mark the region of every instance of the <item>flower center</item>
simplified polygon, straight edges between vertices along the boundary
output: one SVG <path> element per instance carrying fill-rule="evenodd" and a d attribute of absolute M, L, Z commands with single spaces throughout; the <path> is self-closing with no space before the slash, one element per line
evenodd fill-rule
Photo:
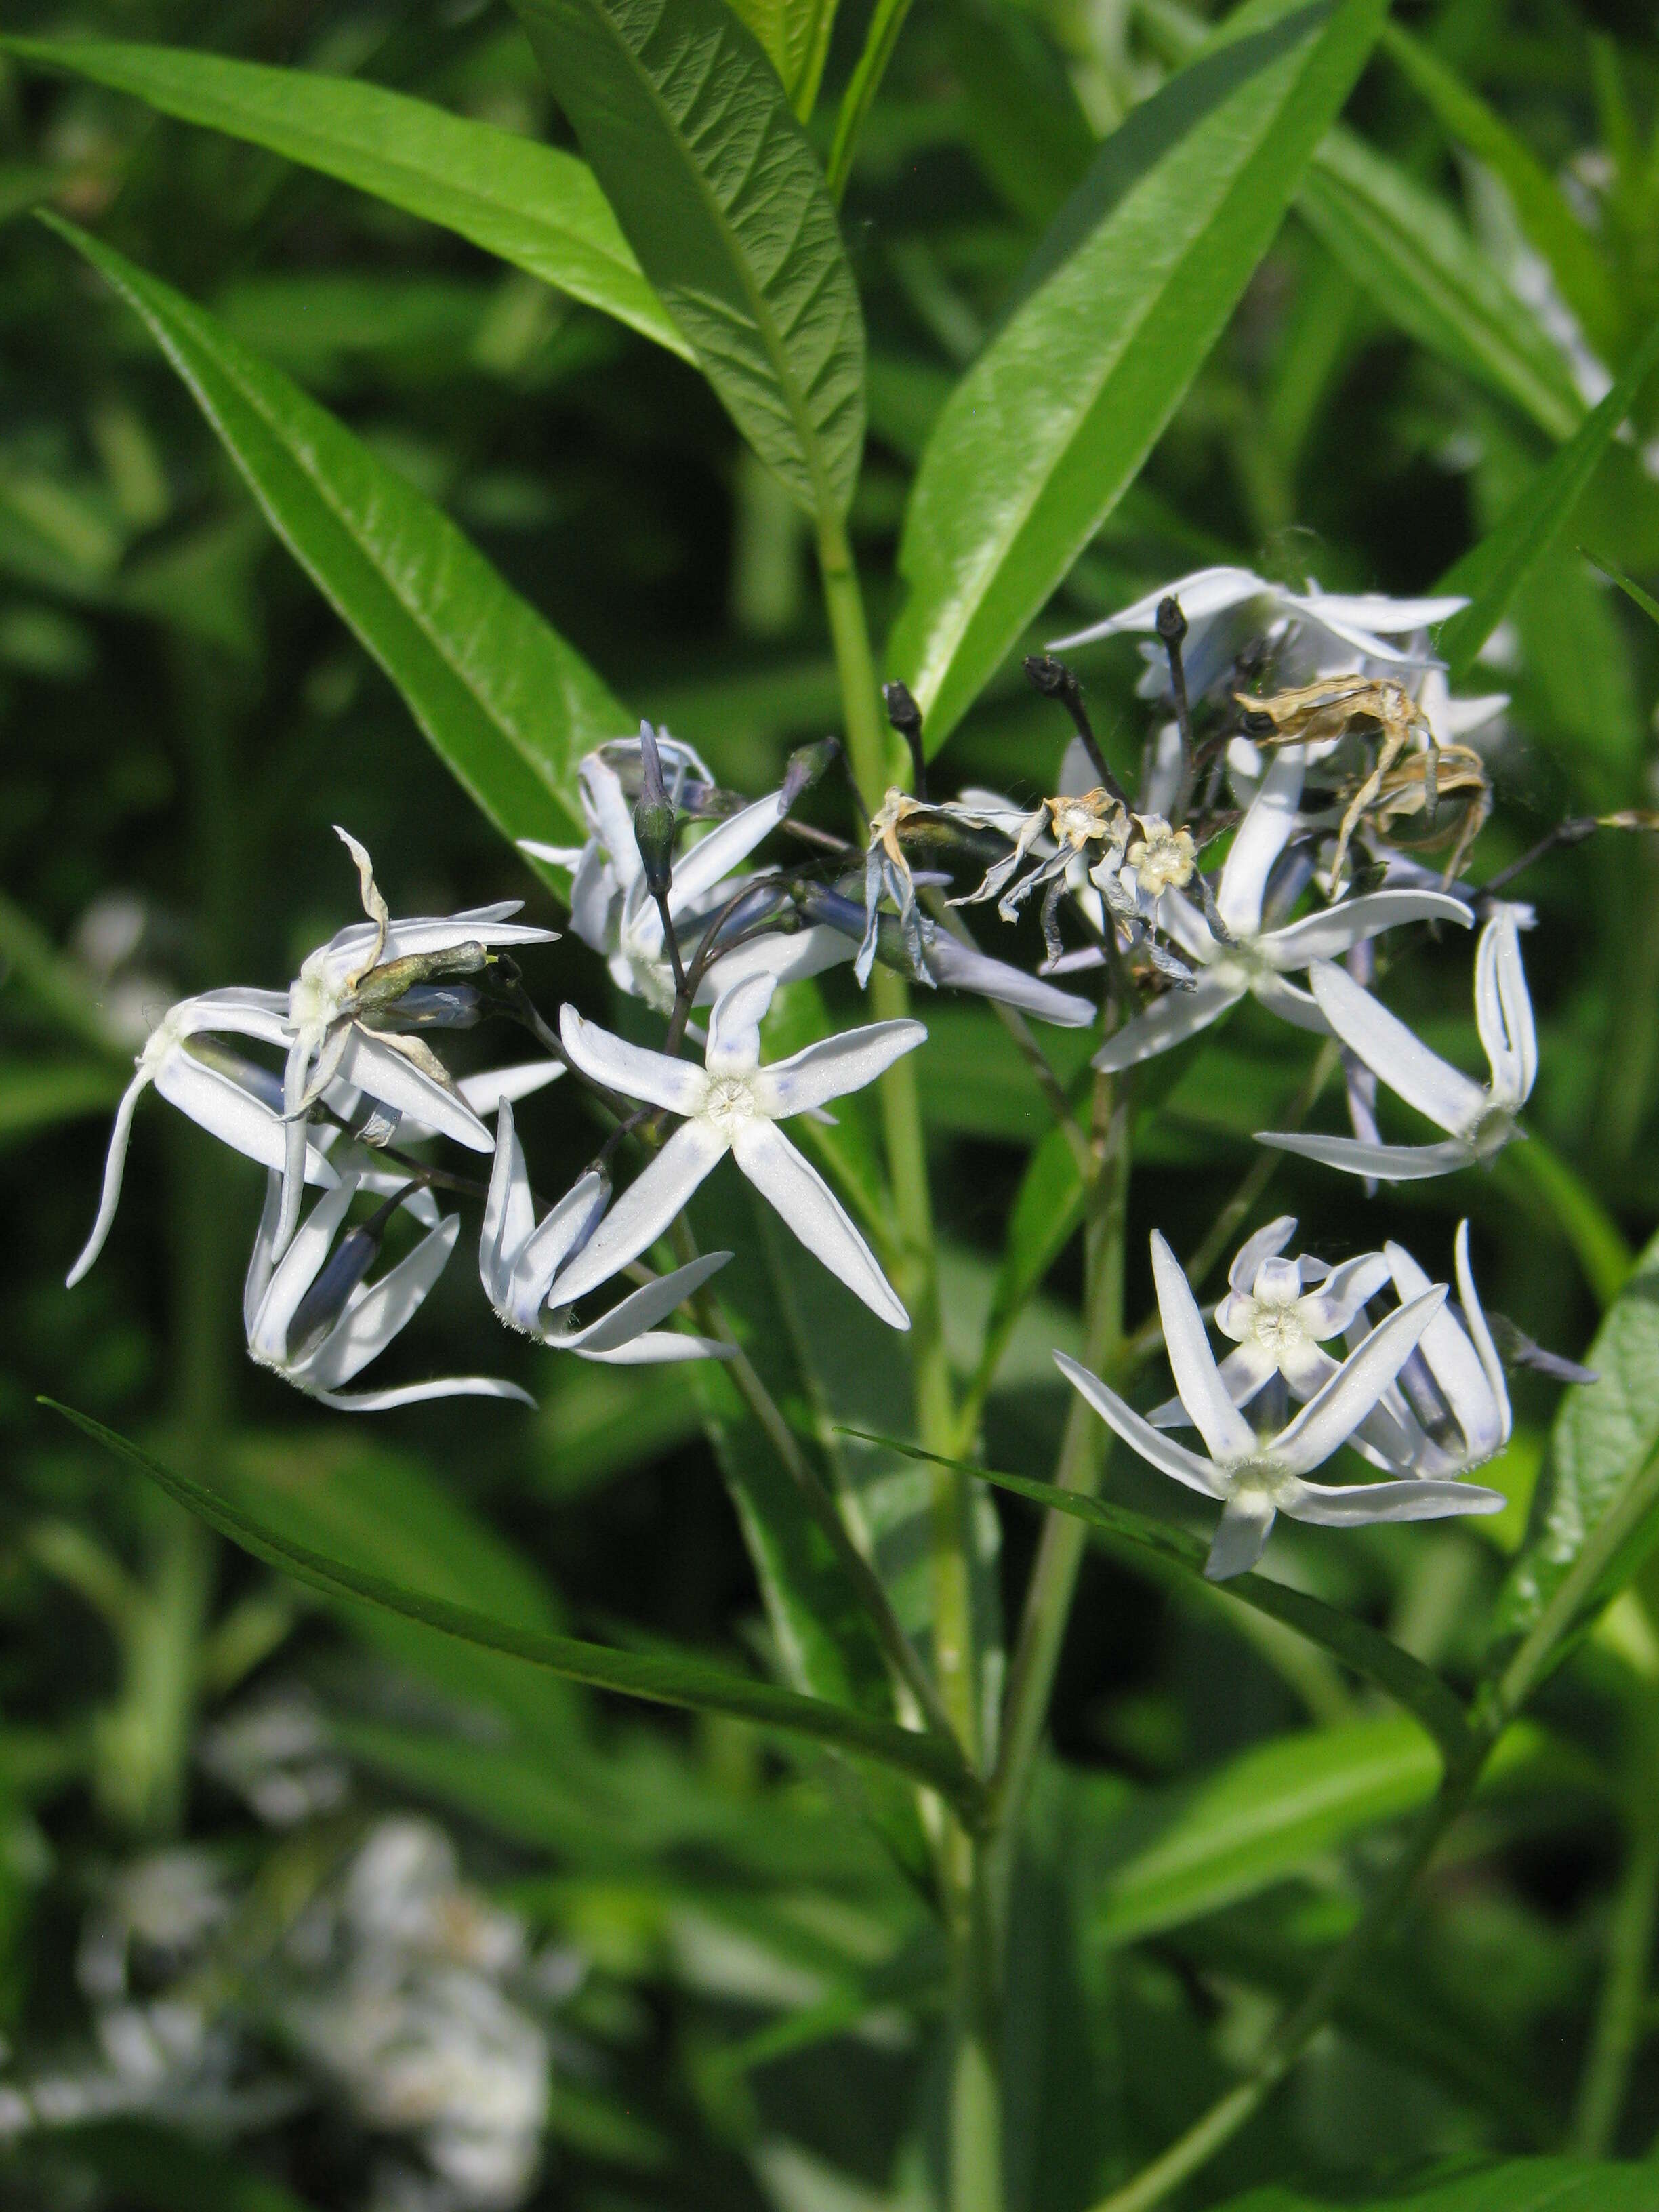
<path fill-rule="evenodd" d="M 724 1133 L 729 1134 L 739 1125 L 755 1117 L 758 1112 L 750 1083 L 740 1077 L 720 1077 L 710 1080 L 702 1115 Z"/>
<path fill-rule="evenodd" d="M 1276 1360 L 1301 1344 L 1305 1334 L 1304 1325 L 1294 1308 L 1257 1304 L 1254 1318 L 1254 1328 L 1258 1341 Z"/>
<path fill-rule="evenodd" d="M 1153 898 L 1170 887 L 1182 888 L 1190 882 L 1194 869 L 1196 848 L 1191 835 L 1184 830 L 1176 830 L 1159 819 L 1143 822 L 1144 836 L 1129 846 L 1127 857 L 1143 893 Z"/>

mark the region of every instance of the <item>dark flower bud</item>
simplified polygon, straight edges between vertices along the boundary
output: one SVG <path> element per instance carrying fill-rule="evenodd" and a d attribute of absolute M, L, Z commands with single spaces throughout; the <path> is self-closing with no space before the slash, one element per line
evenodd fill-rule
<path fill-rule="evenodd" d="M 401 1192 L 376 1212 L 368 1222 L 350 1231 L 331 1255 L 296 1308 L 289 1326 L 287 1340 L 288 1358 L 295 1364 L 308 1356 L 339 1320 L 350 1297 L 374 1262 L 380 1250 L 386 1221 L 402 1197 Z"/>
<path fill-rule="evenodd" d="M 783 811 L 787 813 L 802 794 L 819 780 L 841 751 L 839 740 L 831 736 L 795 749 L 789 757 L 781 793 Z"/>
<path fill-rule="evenodd" d="M 635 840 L 648 888 L 653 897 L 665 897 L 672 885 L 676 811 L 666 788 L 656 737 L 647 722 L 641 725 L 641 789 L 633 816 Z"/>
<path fill-rule="evenodd" d="M 1188 624 L 1177 599 L 1171 595 L 1164 598 L 1158 604 L 1155 618 L 1158 635 L 1166 646 L 1179 646 L 1188 635 Z"/>
<path fill-rule="evenodd" d="M 911 757 L 915 793 L 918 798 L 927 798 L 926 762 L 922 738 L 922 719 L 921 710 L 908 688 L 902 681 L 893 681 L 883 685 L 883 696 L 890 724 L 904 738 Z"/>

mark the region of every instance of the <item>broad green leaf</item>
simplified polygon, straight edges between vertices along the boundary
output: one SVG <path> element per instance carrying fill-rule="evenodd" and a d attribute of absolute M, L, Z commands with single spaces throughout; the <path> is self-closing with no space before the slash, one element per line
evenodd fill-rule
<path fill-rule="evenodd" d="M 1466 675 L 1526 580 L 1554 543 L 1659 358 L 1659 321 L 1647 331 L 1611 389 L 1569 440 L 1540 470 L 1531 483 L 1492 531 L 1449 569 L 1437 588 L 1467 594 L 1472 603 L 1442 625 L 1437 643 L 1454 682 Z"/>
<path fill-rule="evenodd" d="M 1648 1246 L 1604 1321 L 1585 1358 L 1601 1380 L 1568 1388 L 1560 1401 L 1537 1495 L 1533 1530 L 1510 1574 L 1497 1616 L 1500 1636 L 1521 1635 L 1534 1626 L 1601 1523 L 1648 1466 L 1659 1445 L 1659 1238 Z"/>
<path fill-rule="evenodd" d="M 500 576 L 441 510 L 286 376 L 240 347 L 210 314 L 90 236 L 53 217 L 52 226 L 100 270 L 137 312 L 207 416 L 276 532 L 396 685 L 424 732 L 465 789 L 506 836 L 558 840 L 581 821 L 573 780 L 580 754 L 629 726 L 627 718 L 595 673 Z"/>
<path fill-rule="evenodd" d="M 1284 1880 L 1374 1825 L 1413 1810 L 1431 1796 L 1442 1776 L 1442 1758 L 1432 1740 L 1412 1719 L 1396 1715 L 1284 1736 L 1250 1748 L 1210 1776 L 1147 1794 L 1126 1815 L 1093 1867 L 1093 1928 L 1101 1940 L 1121 1945 L 1195 1918 Z"/>
<path fill-rule="evenodd" d="M 1224 1595 L 1277 1620 L 1316 1644 L 1364 1679 L 1372 1681 L 1410 1712 L 1444 1752 L 1461 1758 L 1469 1740 L 1463 1710 L 1458 1699 L 1431 1670 L 1367 1624 L 1258 1572 L 1229 1578 Z M 1195 1535 L 1128 1508 L 962 1459 L 939 1462 L 1087 1523 L 1104 1547 L 1152 1556 L 1202 1582 L 1206 1547 Z M 884 1436 L 866 1438 L 925 1461 L 939 1456 Z"/>
<path fill-rule="evenodd" d="M 1297 199 L 1298 210 L 1328 250 L 1384 314 L 1419 343 L 1517 407 L 1553 440 L 1569 437 L 1586 415 L 1564 356 L 1444 202 L 1351 133 L 1332 131 L 1318 151 Z"/>
<path fill-rule="evenodd" d="M 117 1432 L 52 1400 L 40 1400 L 88 1437 L 136 1468 L 172 1498 L 249 1553 L 327 1597 L 380 1608 L 487 1650 L 504 1653 L 566 1679 L 673 1707 L 727 1715 L 878 1763 L 940 1791 L 971 1820 L 978 1817 L 981 1788 L 952 1745 L 939 1737 L 899 1728 L 851 1708 L 789 1692 L 697 1659 L 615 1649 L 504 1622 L 434 1595 L 413 1590 L 295 1543 L 205 1486 L 163 1466 Z"/>
<path fill-rule="evenodd" d="M 119 1066 L 112 1062 L 69 1061 L 30 1063 L 21 1059 L 0 1069 L 0 1145 L 16 1140 L 40 1128 L 112 1109 L 125 1085 Z"/>
<path fill-rule="evenodd" d="M 1655 2174 L 1653 2166 L 1540 2158 L 1504 2160 L 1474 2173 L 1413 2193 L 1360 2200 L 1346 2196 L 1340 2204 L 1275 2187 L 1258 2189 L 1229 2202 L 1223 2212 L 1653 2212 Z"/>
<path fill-rule="evenodd" d="M 942 743 L 1131 483 L 1214 343 L 1276 231 L 1316 146 L 1344 102 L 1376 37 L 1384 10 L 1381 0 L 1316 0 L 1271 13 L 1248 7 L 1208 49 L 1133 112 L 1109 140 L 1039 249 L 1027 295 L 955 390 L 931 436 L 909 500 L 899 559 L 909 592 L 889 655 L 923 707 L 932 749 Z"/>
<path fill-rule="evenodd" d="M 165 113 L 259 144 L 452 231 L 688 358 L 690 349 L 647 283 L 591 172 L 579 158 L 374 84 L 160 46 L 11 38 L 0 44 L 18 59 L 76 75 L 137 97 Z"/>
<path fill-rule="evenodd" d="M 730 0 L 736 11 L 752 33 L 772 63 L 796 116 L 805 124 L 816 103 L 836 14 L 836 0 Z"/>
<path fill-rule="evenodd" d="M 1559 185 L 1505 121 L 1431 48 L 1393 21 L 1382 31 L 1381 46 L 1427 104 L 1447 134 L 1492 170 L 1508 190 L 1520 227 L 1548 265 L 1560 295 L 1577 317 L 1590 342 L 1607 356 L 1615 347 L 1622 320 L 1609 269 L 1596 242 L 1577 218 Z"/>
<path fill-rule="evenodd" d="M 864 433 L 864 329 L 860 302 L 822 173 L 765 53 L 723 0 L 514 0 L 538 60 L 638 258 L 740 431 L 811 515 L 843 517 L 856 481 Z"/>

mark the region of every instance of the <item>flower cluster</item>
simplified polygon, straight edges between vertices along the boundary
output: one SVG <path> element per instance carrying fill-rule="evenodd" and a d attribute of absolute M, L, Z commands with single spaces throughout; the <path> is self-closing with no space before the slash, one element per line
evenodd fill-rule
<path fill-rule="evenodd" d="M 907 1018 L 852 1028 L 769 1061 L 762 1033 L 780 989 L 847 963 L 863 986 L 877 962 L 1059 1025 L 1104 1024 L 1093 1068 L 1114 1077 L 1206 1030 L 1246 998 L 1340 1048 L 1354 1133 L 1262 1133 L 1261 1142 L 1381 1182 L 1485 1164 L 1516 1135 L 1538 1058 L 1519 937 L 1528 911 L 1457 884 L 1489 795 L 1480 757 L 1462 743 L 1506 702 L 1450 697 L 1428 630 L 1460 603 L 1290 592 L 1240 569 L 1206 569 L 1067 643 L 1117 632 L 1149 634 L 1142 690 L 1174 709 L 1149 744 L 1133 798 L 1099 747 L 1076 675 L 1052 655 L 1027 662 L 1032 683 L 1067 712 L 1074 733 L 1053 791 L 1030 803 L 983 789 L 928 798 L 919 713 L 903 686 L 888 687 L 889 713 L 909 744 L 917 791 L 890 788 L 854 843 L 796 812 L 838 751 L 830 740 L 794 754 L 778 787 L 757 800 L 722 790 L 698 753 L 648 725 L 587 755 L 576 778 L 587 835 L 580 847 L 525 846 L 542 867 L 567 874 L 572 927 L 625 995 L 667 1024 L 654 1048 L 564 1006 L 555 1025 L 536 1010 L 517 956 L 554 938 L 507 902 L 439 917 L 394 920 L 365 849 L 347 833 L 364 915 L 306 957 L 287 992 L 220 988 L 175 1005 L 146 1042 L 117 1116 L 96 1225 L 69 1279 L 86 1273 L 110 1231 L 135 1105 L 149 1085 L 269 1172 L 244 1299 L 252 1359 L 331 1407 L 374 1412 L 448 1395 L 524 1398 L 517 1385 L 477 1376 L 349 1389 L 420 1309 L 461 1233 L 437 1193 L 471 1190 L 481 1202 L 479 1279 L 496 1317 L 542 1346 L 619 1364 L 726 1358 L 736 1349 L 708 1285 L 730 1254 L 696 1252 L 685 1209 L 727 1157 L 820 1265 L 896 1330 L 910 1319 L 862 1232 L 782 1125 L 817 1120 L 926 1042 L 925 1025 Z M 1232 1347 L 1218 1364 L 1188 1282 L 1162 1237 L 1152 1240 L 1159 1309 L 1177 1395 L 1144 1419 L 1103 1381 L 1061 1358 L 1067 1377 L 1136 1451 L 1224 1506 L 1209 1571 L 1226 1575 L 1254 1564 L 1276 1514 L 1340 1522 L 1491 1510 L 1502 1500 L 1462 1480 L 1508 1439 L 1509 1400 L 1459 1231 L 1456 1305 L 1396 1243 L 1339 1266 L 1282 1256 L 1296 1224 L 1282 1219 L 1244 1245 L 1213 1319 Z M 1476 927 L 1474 1015 L 1491 1072 L 1484 1085 L 1434 1054 L 1367 988 L 1405 931 Z M 514 1105 L 561 1075 L 583 1088 L 615 1125 L 594 1162 L 550 1202 L 537 1195 Z M 543 1056 L 466 1078 L 451 1073 L 433 1041 L 490 1016 L 527 1028 Z M 1012 927 L 1036 904 L 1044 950 L 1033 971 L 976 945 L 964 916 L 988 907 Z M 1384 1142 L 1376 1118 L 1379 1087 L 1430 1120 L 1439 1142 Z M 1383 1478 L 1355 1488 L 1307 1480 L 1345 1443 Z M 434 1166 L 428 1147 L 440 1139 L 492 1158 L 487 1182 Z M 1402 822 L 1455 843 L 1438 875 L 1401 846 Z M 1100 981 L 1101 1002 L 1052 978 Z M 1169 1433 L 1196 1428 L 1205 1455 Z"/>

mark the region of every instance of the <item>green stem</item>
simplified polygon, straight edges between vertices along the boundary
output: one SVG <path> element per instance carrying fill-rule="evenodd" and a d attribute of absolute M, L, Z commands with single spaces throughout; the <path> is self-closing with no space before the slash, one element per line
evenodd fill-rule
<path fill-rule="evenodd" d="M 909 9 L 910 0 L 878 0 L 865 46 L 838 112 L 827 169 L 829 189 L 838 205 L 844 193 L 860 134 L 890 62 Z"/>
<path fill-rule="evenodd" d="M 999 1893 L 1005 1890 L 1021 1814 L 1045 1725 L 1053 1681 L 1088 1531 L 1085 1524 L 1069 1515 L 1051 1512 L 1047 1517 L 1030 1583 L 1005 1701 L 1002 1742 L 990 1786 L 994 1831 L 999 1837 Z M 1097 1079 L 1093 1137 L 1097 1161 L 1085 1222 L 1084 1361 L 1097 1371 L 1114 1366 L 1119 1355 L 1122 1326 L 1124 1231 L 1130 1173 L 1129 1102 L 1122 1088 L 1112 1077 Z M 1093 1495 L 1105 1463 L 1103 1425 L 1073 1393 L 1055 1479 L 1057 1486 Z"/>

